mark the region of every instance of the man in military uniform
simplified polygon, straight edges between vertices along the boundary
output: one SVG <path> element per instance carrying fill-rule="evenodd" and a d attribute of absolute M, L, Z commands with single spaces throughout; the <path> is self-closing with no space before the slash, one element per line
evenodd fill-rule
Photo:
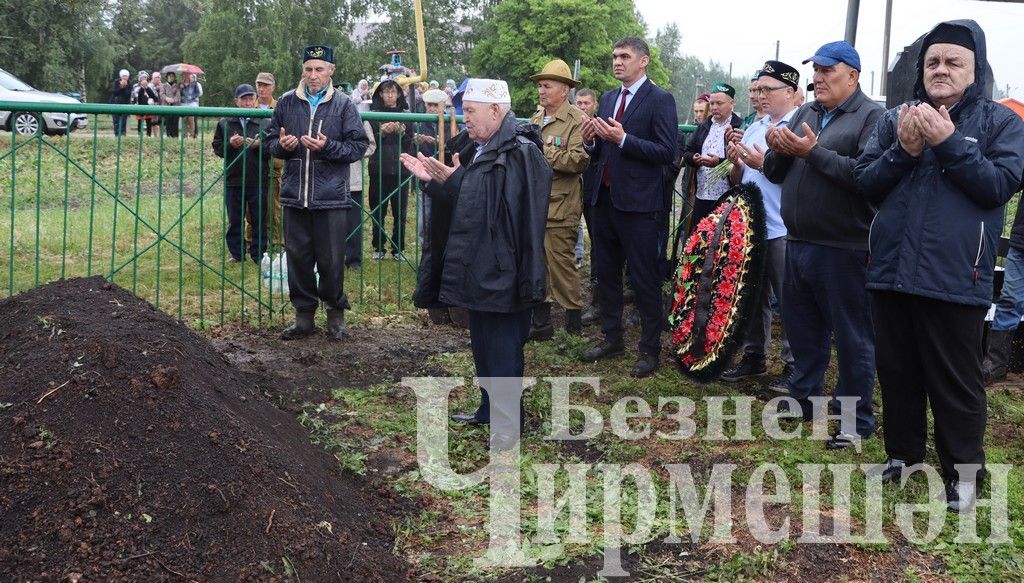
<path fill-rule="evenodd" d="M 552 298 L 566 310 L 565 325 L 567 333 L 578 335 L 582 333 L 581 310 L 583 306 L 579 276 L 575 268 L 575 249 L 582 210 L 582 174 L 589 165 L 589 156 L 584 149 L 580 130 L 584 114 L 568 102 L 569 89 L 579 86 L 579 82 L 573 79 L 568 65 L 558 58 L 546 64 L 540 72 L 530 78 L 538 83 L 539 107 L 531 118 L 531 123 L 541 127 L 544 156 L 553 169 L 553 176 L 544 242 L 548 287 L 548 301 L 534 307 L 530 338 L 538 340 L 547 340 L 554 336 L 550 316 Z"/>

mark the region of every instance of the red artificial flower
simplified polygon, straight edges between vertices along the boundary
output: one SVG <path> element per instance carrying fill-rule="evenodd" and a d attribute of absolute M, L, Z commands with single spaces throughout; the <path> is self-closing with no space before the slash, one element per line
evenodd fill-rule
<path fill-rule="evenodd" d="M 735 293 L 736 287 L 734 283 L 730 281 L 724 281 L 719 284 L 716 293 L 720 296 L 731 297 Z"/>

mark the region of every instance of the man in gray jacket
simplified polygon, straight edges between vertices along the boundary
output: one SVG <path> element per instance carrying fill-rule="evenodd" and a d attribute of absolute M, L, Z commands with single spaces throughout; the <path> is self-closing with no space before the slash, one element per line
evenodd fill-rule
<path fill-rule="evenodd" d="M 302 77 L 297 88 L 284 94 L 277 102 L 265 142 L 272 156 L 286 160 L 281 189 L 290 299 L 296 311 L 296 321 L 282 332 L 282 338 L 286 340 L 308 336 L 314 332 L 314 316 L 321 300 L 327 311 L 329 337 L 341 340 L 345 332 L 344 310 L 350 308 L 343 288 L 347 209 L 351 206 L 349 187 L 349 165 L 362 157 L 368 146 L 368 140 L 356 109 L 348 96 L 334 89 L 331 78 L 335 68 L 332 47 L 313 45 L 304 48 Z M 315 279 L 314 266 L 319 270 L 319 284 Z"/>
<path fill-rule="evenodd" d="M 856 427 L 844 420 L 837 434 L 826 445 L 830 448 L 846 448 L 875 430 L 872 402 L 874 378 L 874 342 L 869 298 L 865 288 L 868 257 L 868 231 L 876 209 L 857 193 L 853 169 L 884 109 L 867 98 L 859 87 L 860 59 L 855 49 L 844 41 L 826 44 L 803 63 L 814 62 L 814 101 L 799 107 L 787 126 L 770 129 L 767 135 L 768 150 L 763 167 L 765 176 L 774 183 L 782 183 L 781 213 L 788 235 L 784 287 L 785 307 L 782 321 L 796 362 L 789 383 L 790 396 L 800 401 L 804 419 L 813 417 L 808 397 L 821 395 L 834 335 L 839 367 L 835 396 L 856 399 Z"/>

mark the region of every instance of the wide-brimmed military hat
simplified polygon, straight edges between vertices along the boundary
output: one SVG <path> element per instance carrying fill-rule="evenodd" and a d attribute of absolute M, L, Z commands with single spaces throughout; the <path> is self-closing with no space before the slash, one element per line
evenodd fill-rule
<path fill-rule="evenodd" d="M 530 77 L 532 81 L 551 80 L 559 81 L 566 84 L 574 88 L 580 85 L 580 81 L 574 80 L 570 69 L 567 63 L 560 59 L 556 59 L 547 63 L 543 68 L 541 72 Z"/>

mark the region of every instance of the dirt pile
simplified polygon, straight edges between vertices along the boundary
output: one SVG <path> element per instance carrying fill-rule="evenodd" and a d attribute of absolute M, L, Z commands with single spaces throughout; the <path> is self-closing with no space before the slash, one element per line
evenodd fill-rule
<path fill-rule="evenodd" d="M 188 581 L 304 580 L 396 581 L 405 579 L 409 565 L 390 554 L 393 542 L 378 502 L 360 493 L 359 483 L 337 473 L 335 460 L 311 444 L 296 420 L 266 401 L 268 380 L 238 370 L 203 339 L 148 304 L 98 277 L 57 282 L 0 301 L 0 580 L 107 581 Z"/>

